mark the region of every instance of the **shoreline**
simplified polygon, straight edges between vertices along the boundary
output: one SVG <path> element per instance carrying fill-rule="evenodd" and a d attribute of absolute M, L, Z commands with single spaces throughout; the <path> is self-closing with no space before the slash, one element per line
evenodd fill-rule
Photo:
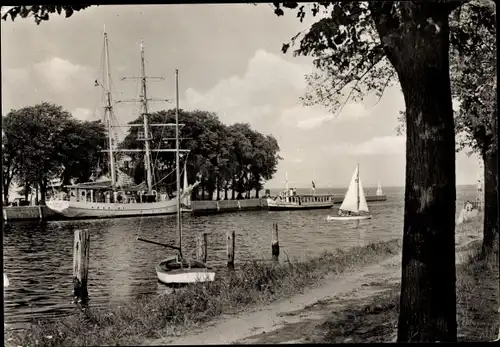
<path fill-rule="evenodd" d="M 242 212 L 260 210 L 269 210 L 266 198 L 251 198 L 253 199 L 227 200 L 192 200 L 192 214 L 197 215 L 209 215 L 236 212 Z M 7 206 L 2 208 L 2 218 L 4 222 L 28 221 L 41 220 L 49 221 L 60 220 L 79 220 L 79 218 L 67 218 L 51 210 L 45 205 L 32 205 L 28 206 Z M 387 201 L 387 195 L 378 196 L 374 195 L 366 195 L 367 202 L 383 202 Z M 334 206 L 339 204 L 343 201 L 344 195 L 332 195 Z M 101 219 L 97 217 L 88 217 L 91 219 Z M 116 216 L 108 218 L 121 218 Z M 141 217 L 140 215 L 135 217 Z"/>
<path fill-rule="evenodd" d="M 290 262 L 283 264 L 255 262 L 241 265 L 236 272 L 219 277 L 215 282 L 196 285 L 184 289 L 120 306 L 90 307 L 74 317 L 54 320 L 37 320 L 26 330 L 7 331 L 3 341 L 9 346 L 20 346 L 33 345 L 37 340 L 41 346 L 83 345 L 124 345 L 137 344 L 167 336 L 177 335 L 192 328 L 226 315 L 232 315 L 251 310 L 258 309 L 270 303 L 285 299 L 302 292 L 312 290 L 330 279 L 395 256 L 401 251 L 401 243 L 398 239 L 355 247 L 346 251 L 340 250 L 309 259 L 303 262 Z"/>

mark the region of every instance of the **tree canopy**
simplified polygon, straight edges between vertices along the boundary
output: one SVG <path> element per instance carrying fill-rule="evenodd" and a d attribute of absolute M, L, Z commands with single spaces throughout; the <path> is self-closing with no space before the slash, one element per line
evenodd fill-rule
<path fill-rule="evenodd" d="M 275 138 L 271 135 L 264 135 L 255 131 L 247 124 L 236 124 L 229 126 L 224 125 L 214 113 L 199 110 L 191 111 L 180 110 L 178 122 L 185 125 L 180 128 L 180 147 L 190 151 L 187 157 L 187 171 L 188 181 L 193 182 L 201 173 L 201 182 L 200 187 L 203 199 L 206 190 L 211 200 L 215 192 L 218 199 L 220 192 L 224 190 L 226 199 L 229 188 L 241 197 L 243 193 L 249 194 L 250 190 L 255 190 L 257 197 L 264 180 L 271 179 L 276 170 L 279 159 L 279 147 Z M 171 152 L 153 152 L 152 159 L 157 189 L 164 189 L 171 193 L 175 188 L 175 178 L 173 174 L 175 167 L 175 155 Z M 168 148 L 175 149 L 175 127 L 151 127 L 151 133 L 153 139 L 150 143 L 152 149 Z M 143 131 L 141 127 L 131 127 L 124 141 L 120 144 L 120 148 L 143 148 L 143 143 L 138 138 L 138 133 Z M 151 123 L 175 123 L 175 110 L 166 110 L 150 114 L 149 119 Z M 136 184 L 144 179 L 143 170 L 144 166 L 142 154 L 135 153 L 131 155 L 136 174 Z M 135 120 L 130 124 L 142 124 L 142 115 Z"/>
<path fill-rule="evenodd" d="M 105 130 L 103 125 L 98 122 L 82 122 L 73 118 L 69 112 L 65 111 L 62 107 L 46 102 L 37 105 L 10 111 L 2 120 L 3 170 L 3 186 L 5 203 L 8 198 L 8 189 L 13 180 L 24 185 L 38 184 L 41 189 L 43 203 L 48 180 L 57 177 L 62 177 L 67 184 L 72 177 L 78 181 L 87 181 L 92 174 L 94 166 L 102 155 L 98 152 L 105 147 Z"/>
<path fill-rule="evenodd" d="M 92 6 L 93 5 L 32 5 L 30 6 L 11 6 L 2 14 L 2 19 L 5 20 L 10 17 L 13 22 L 17 16 L 22 18 L 33 17 L 36 24 L 40 24 L 43 21 L 48 21 L 51 14 L 56 14 L 60 15 L 64 13 L 66 18 L 71 17 L 74 13 Z M 3 6 L 4 8 L 9 6 Z"/>

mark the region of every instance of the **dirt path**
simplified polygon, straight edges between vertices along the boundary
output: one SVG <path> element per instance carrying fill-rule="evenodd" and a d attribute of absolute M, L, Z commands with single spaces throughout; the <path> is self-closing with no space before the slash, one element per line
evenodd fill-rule
<path fill-rule="evenodd" d="M 401 255 L 399 254 L 380 263 L 366 267 L 354 273 L 346 274 L 336 278 L 332 275 L 324 279 L 324 285 L 309 290 L 305 293 L 255 310 L 234 315 L 226 315 L 197 329 L 193 329 L 187 335 L 146 342 L 147 345 L 166 344 L 208 344 L 257 343 L 304 343 L 318 325 L 322 324 L 332 312 L 341 308 L 348 302 L 368 300 L 373 295 L 387 290 L 399 282 L 400 278 L 400 267 Z M 457 264 L 464 260 L 464 252 L 459 250 L 469 243 L 477 239 L 477 235 L 463 235 L 462 239 L 457 241 Z"/>

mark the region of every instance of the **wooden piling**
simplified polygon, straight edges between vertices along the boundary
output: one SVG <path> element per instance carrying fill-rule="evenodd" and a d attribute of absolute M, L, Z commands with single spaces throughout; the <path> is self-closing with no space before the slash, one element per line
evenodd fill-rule
<path fill-rule="evenodd" d="M 74 234 L 73 265 L 73 275 L 74 293 L 74 297 L 83 301 L 87 299 L 88 297 L 87 283 L 88 277 L 90 241 L 90 234 L 87 228 L 82 230 L 75 230 Z"/>
<path fill-rule="evenodd" d="M 228 230 L 227 233 L 227 267 L 230 269 L 234 269 L 235 246 L 235 232 L 233 229 L 232 231 Z"/>
<path fill-rule="evenodd" d="M 279 259 L 279 255 L 280 251 L 279 246 L 278 227 L 278 223 L 273 223 L 272 238 L 271 246 L 272 250 L 272 257 L 274 261 L 278 261 Z"/>
<path fill-rule="evenodd" d="M 197 251 L 196 256 L 198 261 L 205 263 L 207 262 L 207 234 L 208 233 L 204 232 L 203 233 L 199 233 L 197 239 Z"/>

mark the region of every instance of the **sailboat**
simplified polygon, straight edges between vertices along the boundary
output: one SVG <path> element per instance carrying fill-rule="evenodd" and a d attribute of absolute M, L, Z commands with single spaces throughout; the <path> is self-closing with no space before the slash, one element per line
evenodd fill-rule
<path fill-rule="evenodd" d="M 215 277 L 215 273 L 213 269 L 208 267 L 203 262 L 184 258 L 182 252 L 182 240 L 181 203 L 182 196 L 178 195 L 176 199 L 177 209 L 177 228 L 178 246 L 173 246 L 163 245 L 172 248 L 177 249 L 179 253 L 177 256 L 171 257 L 163 260 L 158 263 L 155 268 L 158 280 L 163 283 L 169 285 L 182 285 L 199 282 L 206 282 L 213 281 Z M 176 173 L 177 191 L 180 191 L 179 149 L 179 125 L 178 120 L 179 108 L 178 79 L 178 70 L 176 70 L 176 158 Z M 142 239 L 142 241 L 151 242 L 146 240 Z"/>
<path fill-rule="evenodd" d="M 376 193 L 376 196 L 383 196 L 383 192 L 382 187 L 380 180 L 379 179 Z"/>
<path fill-rule="evenodd" d="M 351 179 L 350 184 L 343 201 L 340 207 L 338 212 L 339 216 L 332 216 L 328 215 L 326 220 L 356 220 L 371 219 L 361 180 L 359 176 L 359 165 L 358 163 Z M 365 212 L 366 214 L 361 213 Z"/>
<path fill-rule="evenodd" d="M 175 199 L 154 190 L 151 157 L 151 152 L 172 152 L 176 149 L 150 149 L 151 134 L 150 126 L 175 126 L 175 124 L 148 124 L 148 101 L 153 99 L 147 98 L 147 90 L 146 81 L 149 77 L 145 76 L 144 47 L 141 41 L 141 76 L 136 78 L 141 79 L 141 91 L 140 100 L 142 107 L 143 124 L 135 124 L 121 125 L 127 127 L 135 126 L 144 128 L 138 134 L 138 139 L 144 141 L 144 149 L 117 149 L 113 140 L 113 128 L 121 126 L 111 124 L 114 117 L 113 104 L 111 96 L 111 80 L 108 41 L 108 36 L 104 27 L 104 84 L 95 80 L 95 86 L 101 86 L 105 95 L 104 117 L 107 126 L 108 144 L 109 149 L 103 151 L 109 153 L 109 167 L 111 180 L 87 182 L 66 186 L 69 190 L 69 197 L 62 193 L 47 201 L 47 207 L 66 218 L 106 218 L 170 214 L 176 214 L 178 206 Z M 116 167 L 115 156 L 116 152 L 144 152 L 144 162 L 146 177 L 146 182 L 136 185 L 126 182 L 121 182 L 116 178 L 121 169 Z M 181 195 L 181 199 L 189 195 L 198 182 L 189 187 L 186 178 L 183 191 L 177 190 L 177 196 Z M 190 152 L 187 150 L 178 150 L 184 152 Z"/>

